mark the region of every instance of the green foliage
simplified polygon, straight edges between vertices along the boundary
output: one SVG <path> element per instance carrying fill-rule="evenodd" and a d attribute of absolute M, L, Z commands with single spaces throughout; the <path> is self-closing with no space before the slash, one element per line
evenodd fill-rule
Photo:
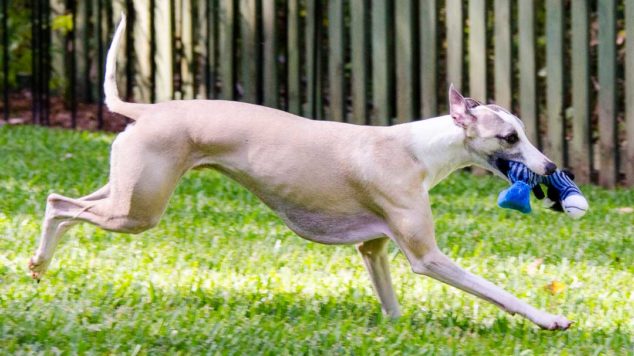
<path fill-rule="evenodd" d="M 51 24 L 51 29 L 54 31 L 58 31 L 64 35 L 73 30 L 73 17 L 71 13 L 67 14 L 64 14 L 53 17 Z"/>
<path fill-rule="evenodd" d="M 9 50 L 9 86 L 14 87 L 18 84 L 25 84 L 23 83 L 17 83 L 18 76 L 30 74 L 32 61 L 31 38 L 32 25 L 30 17 L 31 13 L 25 1 L 19 0 L 11 2 L 9 7 L 8 26 Z M 0 81 L 4 82 L 4 73 L 0 70 Z"/>
<path fill-rule="evenodd" d="M 567 332 L 545 332 L 519 317 L 509 316 L 492 305 L 430 279 L 412 274 L 403 256 L 392 246 L 392 272 L 404 315 L 394 322 L 383 317 L 359 257 L 351 246 L 326 246 L 308 242 L 293 235 L 265 206 L 241 187 L 212 171 L 192 171 L 183 178 L 159 227 L 139 235 L 110 234 L 87 224 L 75 227 L 62 241 L 48 274 L 39 285 L 27 275 L 26 262 L 35 250 L 46 196 L 53 191 L 71 196 L 85 195 L 106 182 L 110 136 L 105 134 L 0 126 L 0 306 L 0 351 L 10 354 L 29 352 L 62 353 L 220 353 L 224 354 L 339 353 L 371 354 L 388 353 L 427 354 L 628 354 L 634 350 L 634 309 L 632 285 L 634 271 L 633 222 L 634 191 L 582 187 L 592 206 L 588 215 L 578 222 L 538 207 L 529 216 L 495 207 L 496 195 L 506 184 L 495 178 L 455 174 L 432 192 L 438 242 L 443 250 L 464 267 L 491 280 L 537 307 L 569 317 L 576 322 Z M 565 285 L 563 292 L 552 294 L 544 287 L 555 280 Z"/>

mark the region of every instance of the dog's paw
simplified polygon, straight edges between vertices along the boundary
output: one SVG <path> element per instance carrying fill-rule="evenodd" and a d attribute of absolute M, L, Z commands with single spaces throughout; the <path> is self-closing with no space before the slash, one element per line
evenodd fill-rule
<path fill-rule="evenodd" d="M 43 259 L 36 256 L 34 256 L 29 259 L 28 267 L 32 278 L 39 282 L 43 275 L 46 271 L 50 263 L 50 259 L 48 260 Z"/>
<path fill-rule="evenodd" d="M 549 320 L 544 323 L 540 324 L 540 327 L 547 330 L 567 330 L 572 324 L 573 323 L 566 318 L 562 316 L 558 315 L 559 316 L 552 316 Z"/>

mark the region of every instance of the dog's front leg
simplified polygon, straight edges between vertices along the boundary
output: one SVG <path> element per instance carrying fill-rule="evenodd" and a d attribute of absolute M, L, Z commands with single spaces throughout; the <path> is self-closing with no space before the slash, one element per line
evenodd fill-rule
<path fill-rule="evenodd" d="M 428 276 L 453 286 L 495 304 L 511 314 L 520 314 L 545 329 L 553 330 L 558 329 L 566 329 L 572 324 L 564 317 L 547 313 L 533 307 L 485 279 L 467 272 L 454 263 L 438 249 L 435 240 L 432 216 L 427 193 L 424 191 L 422 205 L 415 208 L 397 209 L 391 215 L 390 225 L 396 241 L 408 259 L 414 272 Z"/>

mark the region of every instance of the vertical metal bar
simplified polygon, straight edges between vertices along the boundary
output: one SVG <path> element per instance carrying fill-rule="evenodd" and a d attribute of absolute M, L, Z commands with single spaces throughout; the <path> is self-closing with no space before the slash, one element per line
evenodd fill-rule
<path fill-rule="evenodd" d="M 315 87 L 314 91 L 315 119 L 323 119 L 324 115 L 323 96 L 323 76 L 325 65 L 324 61 L 325 57 L 323 54 L 324 50 L 320 44 L 325 28 L 323 17 L 323 8 L 321 0 L 316 0 L 315 13 L 316 22 L 315 29 L 315 50 L 314 54 L 315 62 Z"/>
<path fill-rule="evenodd" d="M 39 89 L 39 69 L 38 71 L 40 54 L 39 48 L 40 22 L 39 7 L 40 1 L 36 0 L 32 0 L 32 43 L 31 47 L 32 51 L 32 63 L 31 86 L 32 96 L 32 119 L 34 124 L 40 124 L 39 97 L 40 94 Z"/>
<path fill-rule="evenodd" d="M 520 107 L 521 117 L 526 126 L 526 132 L 530 141 L 539 146 L 540 144 L 539 138 L 537 108 L 536 72 L 535 32 L 534 1 L 518 1 L 519 23 L 519 55 L 520 77 Z"/>
<path fill-rule="evenodd" d="M 91 24 L 94 32 L 94 20 L 92 17 L 93 9 L 93 0 L 89 0 L 85 1 L 84 14 L 85 22 L 87 29 L 84 30 L 83 44 L 84 50 L 84 82 L 85 100 L 90 103 L 93 102 L 93 86 L 91 78 L 91 69 L 93 61 L 92 55 L 93 55 L 90 44 L 90 38 L 95 34 L 90 30 Z"/>
<path fill-rule="evenodd" d="M 97 0 L 97 11 L 96 32 L 98 51 L 97 67 L 98 98 L 97 125 L 98 129 L 103 129 L 104 126 L 103 113 L 104 100 L 103 95 L 103 45 L 102 22 L 103 24 L 102 15 L 102 10 L 103 0 Z"/>
<path fill-rule="evenodd" d="M 136 57 L 134 49 L 134 29 L 136 26 L 137 17 L 134 11 L 134 6 L 132 0 L 126 0 L 125 5 L 125 13 L 129 16 L 130 26 L 130 30 L 126 31 L 125 53 L 126 61 L 125 73 L 126 79 L 126 92 L 125 96 L 128 100 L 133 97 L 135 78 L 134 64 Z M 116 22 L 118 23 L 121 19 L 119 17 Z"/>
<path fill-rule="evenodd" d="M 9 95 L 9 49 L 8 26 L 8 4 L 9 0 L 2 0 L 2 43 L 3 53 L 2 55 L 3 63 L 3 115 L 4 121 L 8 121 L 10 108 Z"/>
<path fill-rule="evenodd" d="M 215 16 L 216 12 L 215 1 L 207 1 L 206 10 L 206 31 L 207 35 L 206 48 L 205 73 L 205 83 L 207 99 L 215 98 L 215 92 L 214 88 L 216 79 L 215 56 L 216 31 L 215 30 L 216 17 Z"/>
<path fill-rule="evenodd" d="M 599 38 L 599 54 L 598 63 L 599 71 L 598 75 L 599 79 L 599 143 L 600 147 L 599 182 L 602 186 L 609 188 L 615 187 L 618 177 L 618 162 L 616 158 L 618 147 L 616 119 L 616 48 L 615 44 L 616 32 L 616 7 L 615 0 L 603 0 L 598 2 Z"/>
<path fill-rule="evenodd" d="M 77 56 L 76 45 L 76 0 L 70 0 L 69 2 L 72 19 L 73 26 L 68 35 L 70 38 L 70 76 L 69 91 L 71 110 L 71 127 L 76 129 L 77 123 L 77 108 L 76 85 L 76 80 L 77 76 L 76 69 L 76 54 Z"/>
<path fill-rule="evenodd" d="M 191 16 L 190 25 L 187 30 L 191 33 L 190 37 L 192 38 L 192 47 L 191 51 L 192 55 L 191 62 L 193 97 L 195 99 L 199 99 L 204 98 L 205 94 L 203 81 L 204 75 L 204 66 L 201 66 L 201 59 L 204 61 L 206 57 L 204 54 L 206 51 L 206 40 L 207 30 L 206 25 L 207 21 L 206 12 L 206 2 L 202 0 L 197 0 L 191 2 Z"/>
<path fill-rule="evenodd" d="M 43 122 L 46 126 L 50 124 L 49 119 L 50 93 L 49 89 L 51 68 L 50 61 L 51 54 L 50 51 L 51 36 L 50 25 L 50 5 L 48 1 L 43 2 L 42 21 L 43 42 L 42 64 L 41 68 L 43 68 L 42 75 L 43 80 L 42 83 L 43 101 L 42 110 Z"/>
<path fill-rule="evenodd" d="M 590 134 L 590 125 L 589 66 L 589 32 L 588 9 L 589 5 L 587 1 L 574 1 L 571 3 L 572 19 L 572 97 L 574 113 L 573 122 L 573 135 L 570 147 L 570 168 L 574 169 L 575 175 L 578 183 L 585 183 L 589 182 L 590 174 L 590 155 L 591 151 Z"/>
<path fill-rule="evenodd" d="M 155 102 L 157 97 L 156 82 L 157 84 L 156 71 L 157 65 L 156 61 L 157 45 L 156 32 L 157 34 L 156 23 L 156 7 L 155 0 L 150 0 L 149 6 L 150 18 L 150 51 L 148 59 L 150 63 L 150 102 Z"/>
<path fill-rule="evenodd" d="M 306 0 L 306 7 L 305 38 L 305 53 L 306 73 L 307 81 L 306 86 L 307 88 L 305 109 L 303 115 L 310 118 L 315 118 L 315 108 L 316 104 L 315 100 L 316 88 L 316 84 L 318 80 L 317 69 L 317 62 L 316 51 L 318 46 L 316 34 L 316 27 L 318 22 L 316 9 L 318 5 L 315 3 L 319 0 Z"/>
<path fill-rule="evenodd" d="M 563 113 L 563 74 L 564 70 L 563 63 L 563 25 L 564 21 L 563 16 L 563 2 L 559 0 L 547 0 L 547 22 L 546 26 L 547 38 L 547 106 L 547 133 L 544 148 L 546 155 L 559 165 L 564 164 L 563 137 L 564 120 Z"/>
<path fill-rule="evenodd" d="M 437 51 L 437 17 L 436 0 L 428 0 L 426 1 L 421 1 L 419 6 L 420 18 L 420 29 L 421 43 L 420 50 L 421 72 L 421 94 L 422 118 L 430 118 L 437 114 Z"/>
<path fill-rule="evenodd" d="M 634 37 L 626 38 L 626 54 L 625 61 L 626 79 L 626 108 L 625 112 L 626 122 L 626 138 L 627 144 L 624 163 L 625 161 L 626 184 L 631 187 L 634 187 Z M 634 34 L 634 0 L 627 0 L 625 4 L 625 9 L 626 29 L 627 33 Z"/>

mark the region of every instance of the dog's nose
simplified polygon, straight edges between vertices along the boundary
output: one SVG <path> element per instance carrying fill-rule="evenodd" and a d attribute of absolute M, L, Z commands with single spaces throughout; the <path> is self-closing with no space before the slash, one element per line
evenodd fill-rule
<path fill-rule="evenodd" d="M 545 175 L 550 175 L 556 172 L 557 166 L 552 162 L 548 162 L 545 166 Z"/>

